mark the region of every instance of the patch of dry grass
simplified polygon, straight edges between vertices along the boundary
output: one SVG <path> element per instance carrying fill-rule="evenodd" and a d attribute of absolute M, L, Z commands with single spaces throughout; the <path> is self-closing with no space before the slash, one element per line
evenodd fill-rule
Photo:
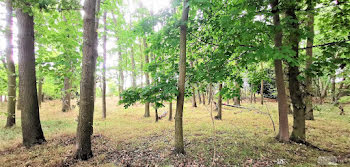
<path fill-rule="evenodd" d="M 268 115 L 243 109 L 224 107 L 223 121 L 215 121 L 216 137 L 213 136 L 213 128 L 210 116 L 210 107 L 201 105 L 197 108 L 192 108 L 190 102 L 185 103 L 184 116 L 184 134 L 187 154 L 181 157 L 172 154 L 174 123 L 164 119 L 155 124 L 153 108 L 150 118 L 144 118 L 144 105 L 138 104 L 126 109 L 121 106 L 117 105 L 117 98 L 107 98 L 107 119 L 103 120 L 101 116 L 101 99 L 97 99 L 94 119 L 94 134 L 102 137 L 94 139 L 94 158 L 85 162 L 77 162 L 72 159 L 74 144 L 74 137 L 77 123 L 75 120 L 78 114 L 78 107 L 67 113 L 61 113 L 61 104 L 58 100 L 44 102 L 40 110 L 42 125 L 48 143 L 25 150 L 21 145 L 20 116 L 17 112 L 17 126 L 10 129 L 0 128 L 0 164 L 11 164 L 8 166 L 62 166 L 66 165 L 77 166 L 110 166 L 130 164 L 136 166 L 150 164 L 157 164 L 162 166 L 173 165 L 180 166 L 186 164 L 211 166 L 212 162 L 214 143 L 216 150 L 215 164 L 219 166 L 232 165 L 257 165 L 263 166 L 276 164 L 277 159 L 286 159 L 289 166 L 314 166 L 319 155 L 348 155 L 350 148 L 350 113 L 341 117 L 337 109 L 329 105 L 320 106 L 321 111 L 315 111 L 315 121 L 307 121 L 307 140 L 318 147 L 333 151 L 331 153 L 319 151 L 302 145 L 280 143 L 274 140 L 276 133 L 273 129 L 272 123 Z M 277 104 L 269 101 L 266 105 L 243 103 L 243 106 L 271 113 L 277 131 L 278 123 Z M 0 116 L 0 125 L 5 125 L 5 117 Z M 0 111 L 5 112 L 5 105 L 0 103 Z M 292 116 L 289 116 L 290 132 L 292 129 Z M 159 111 L 161 113 L 169 108 L 167 106 Z M 349 111 L 350 107 L 346 106 L 345 110 Z M 175 113 L 175 104 L 173 108 Z M 139 157 L 148 157 L 143 159 Z M 350 164 L 342 164 L 345 166 Z"/>

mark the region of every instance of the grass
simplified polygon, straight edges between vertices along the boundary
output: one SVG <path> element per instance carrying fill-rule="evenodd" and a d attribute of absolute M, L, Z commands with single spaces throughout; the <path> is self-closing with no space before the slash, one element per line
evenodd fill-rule
<path fill-rule="evenodd" d="M 273 129 L 272 123 L 268 115 L 237 108 L 224 107 L 222 121 L 215 121 L 216 136 L 214 136 L 209 106 L 200 105 L 196 108 L 191 107 L 190 101 L 185 104 L 184 119 L 185 155 L 176 155 L 172 153 L 174 129 L 174 121 L 161 120 L 156 124 L 154 117 L 143 118 L 144 107 L 141 103 L 126 109 L 117 105 L 117 98 L 107 98 L 107 119 L 103 120 L 101 116 L 101 99 L 97 99 L 95 112 L 93 146 L 94 157 L 88 161 L 83 162 L 74 160 L 72 156 L 74 151 L 74 139 L 77 123 L 78 107 L 67 113 L 61 113 L 61 102 L 57 100 L 44 102 L 40 110 L 42 126 L 47 143 L 28 149 L 22 148 L 21 143 L 20 114 L 16 112 L 17 126 L 10 129 L 0 128 L 0 164 L 7 166 L 125 166 L 129 163 L 133 166 L 144 166 L 148 164 L 163 166 L 200 165 L 209 166 L 213 165 L 220 166 L 275 166 L 278 159 L 285 159 L 287 162 L 286 166 L 317 166 L 317 157 L 332 155 L 343 157 L 350 154 L 350 122 L 349 105 L 345 106 L 346 115 L 340 116 L 338 109 L 328 104 L 317 106 L 321 110 L 314 113 L 316 121 L 307 121 L 307 141 L 323 149 L 331 150 L 333 152 L 323 152 L 303 145 L 278 143 L 274 138 L 276 134 Z M 269 102 L 263 106 L 259 104 L 251 104 L 247 102 L 241 105 L 251 108 L 255 108 L 270 114 L 278 131 L 278 124 L 277 103 Z M 289 115 L 290 133 L 292 130 L 293 116 Z M 0 106 L 0 112 L 5 112 L 6 106 L 4 102 Z M 5 117 L 0 115 L 0 125 L 5 125 Z M 167 110 L 168 106 L 160 110 L 159 114 Z M 348 161 L 339 165 L 344 166 L 350 165 Z M 216 156 L 213 163 L 214 147 Z M 150 115 L 154 116 L 154 110 Z"/>

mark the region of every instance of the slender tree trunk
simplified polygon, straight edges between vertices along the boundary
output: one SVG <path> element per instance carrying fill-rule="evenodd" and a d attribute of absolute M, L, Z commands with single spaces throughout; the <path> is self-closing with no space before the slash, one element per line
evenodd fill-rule
<path fill-rule="evenodd" d="M 290 92 L 293 106 L 293 130 L 290 139 L 293 141 L 297 142 L 301 142 L 305 141 L 305 105 L 303 99 L 302 92 L 300 88 L 300 84 L 298 78 L 300 74 L 299 69 L 299 67 L 294 65 L 294 64 L 289 63 L 289 69 L 288 71 Z M 293 51 L 295 52 L 293 58 L 297 60 L 299 51 L 298 49 L 299 43 L 299 26 L 298 19 L 295 13 L 295 4 L 292 2 L 288 2 L 290 3 L 287 8 L 286 13 L 286 17 L 290 17 L 289 18 L 294 21 L 289 21 L 290 33 L 288 40 L 289 41 Z"/>
<path fill-rule="evenodd" d="M 314 9 L 312 0 L 307 0 L 308 10 L 309 11 L 308 16 L 308 20 L 309 18 L 307 25 L 309 29 L 310 36 L 308 37 L 307 38 L 307 47 L 306 52 L 307 56 L 306 65 L 306 69 L 309 70 L 312 64 L 313 48 L 312 49 L 313 44 L 314 32 L 314 16 L 313 12 Z M 305 99 L 306 111 L 305 119 L 308 120 L 314 120 L 313 110 L 312 99 L 313 90 L 312 87 L 312 79 L 311 75 L 307 74 L 305 80 L 305 86 L 306 84 L 305 90 L 306 94 Z"/>
<path fill-rule="evenodd" d="M 106 69 L 107 51 L 106 45 L 107 41 L 107 24 L 106 20 L 107 16 L 107 12 L 104 12 L 103 17 L 104 26 L 103 43 L 103 63 L 102 80 L 102 118 L 105 119 L 106 117 Z"/>
<path fill-rule="evenodd" d="M 265 104 L 264 103 L 264 95 L 263 97 L 264 93 L 264 82 L 262 78 L 261 83 L 260 89 L 261 99 L 261 105 Z M 261 68 L 263 71 L 263 63 L 261 63 Z"/>
<path fill-rule="evenodd" d="M 195 89 L 193 85 L 192 87 L 192 107 L 197 107 L 196 98 Z"/>
<path fill-rule="evenodd" d="M 172 106 L 172 101 L 170 101 L 169 106 L 169 121 L 172 121 L 172 115 L 173 111 Z"/>
<path fill-rule="evenodd" d="M 102 0 L 96 0 L 96 7 L 95 11 L 96 9 L 95 14 L 96 12 L 95 21 L 95 29 L 97 32 L 99 25 L 99 19 L 98 15 L 100 11 L 100 1 Z M 95 50 L 95 57 L 98 57 L 98 35 L 96 32 L 95 37 L 95 46 L 94 44 Z M 96 100 L 96 76 L 93 78 L 95 79 L 94 82 L 94 87 L 93 89 L 94 93 L 93 91 L 94 103 Z"/>
<path fill-rule="evenodd" d="M 136 69 L 134 57 L 134 49 L 132 45 L 131 50 L 131 57 L 132 71 L 132 86 L 135 87 L 136 87 Z"/>
<path fill-rule="evenodd" d="M 122 64 L 123 66 L 123 61 L 121 49 L 120 47 L 122 46 L 119 46 L 119 52 L 118 50 L 119 55 L 118 60 L 119 76 L 119 97 L 120 101 L 122 99 L 121 94 L 123 92 L 124 86 L 124 78 L 123 69 Z"/>
<path fill-rule="evenodd" d="M 62 112 L 66 112 L 71 110 L 71 82 L 69 77 L 65 77 L 64 80 L 64 91 L 63 89 L 64 96 L 62 100 Z"/>
<path fill-rule="evenodd" d="M 39 108 L 41 106 L 42 98 L 43 98 L 42 95 L 42 90 L 44 79 L 45 78 L 40 78 L 38 84 L 38 102 Z"/>
<path fill-rule="evenodd" d="M 158 122 L 159 118 L 158 113 L 158 109 L 155 109 L 155 122 Z"/>
<path fill-rule="evenodd" d="M 203 103 L 202 102 L 201 98 L 200 91 L 201 90 L 197 89 L 198 98 L 199 100 L 199 104 Z"/>
<path fill-rule="evenodd" d="M 23 141 L 23 145 L 28 148 L 34 145 L 43 143 L 45 140 L 41 126 L 40 120 L 37 94 L 36 79 L 35 64 L 34 41 L 34 21 L 33 17 L 28 14 L 23 12 L 22 9 L 17 9 L 16 13 L 17 17 L 18 25 L 18 42 L 19 64 L 19 69 L 20 83 L 22 83 L 21 95 L 23 100 L 21 112 L 21 121 Z"/>
<path fill-rule="evenodd" d="M 335 78 L 336 78 L 334 74 L 332 77 L 332 89 L 331 87 L 332 91 L 331 89 L 332 93 L 332 103 L 335 104 L 336 100 L 336 85 Z"/>
<path fill-rule="evenodd" d="M 205 105 L 206 101 L 205 103 L 205 92 L 202 92 L 203 105 Z"/>
<path fill-rule="evenodd" d="M 218 113 L 216 117 L 215 115 L 215 119 L 222 120 L 222 97 L 221 93 L 222 87 L 222 83 L 220 83 L 219 86 L 219 90 L 218 105 Z"/>
<path fill-rule="evenodd" d="M 5 127 L 11 127 L 16 124 L 15 123 L 15 117 L 16 97 L 16 77 L 15 66 L 13 58 L 13 46 L 12 42 L 13 38 L 13 28 L 12 30 L 13 25 L 12 12 L 13 14 L 12 4 L 12 0 L 6 0 L 6 8 L 7 12 L 6 19 L 6 28 L 5 35 L 7 43 L 6 50 L 7 73 L 8 83 L 8 94 L 7 113 L 8 113 L 7 117 L 7 121 Z"/>
<path fill-rule="evenodd" d="M 146 102 L 145 105 L 145 112 L 144 117 L 150 117 L 150 107 L 149 102 Z M 146 84 L 148 87 L 150 84 L 150 80 L 148 72 L 145 72 Z M 147 65 L 149 62 L 149 57 L 147 53 L 145 55 L 145 64 Z M 144 48 L 145 48 L 146 50 L 147 46 L 146 38 L 143 39 Z"/>
<path fill-rule="evenodd" d="M 95 26 L 96 5 L 96 0 L 88 0 L 84 2 L 84 9 L 85 13 L 84 17 L 83 36 L 83 50 L 82 71 L 82 75 L 80 89 L 80 107 L 79 112 L 77 132 L 76 143 L 76 149 L 75 158 L 77 159 L 86 160 L 92 157 L 91 142 L 91 136 L 93 133 L 93 124 L 94 102 L 94 92 L 93 90 L 95 82 L 96 57 L 96 39 L 97 34 Z"/>
<path fill-rule="evenodd" d="M 279 124 L 279 132 L 277 138 L 281 141 L 287 142 L 289 141 L 289 137 L 288 116 L 288 111 L 287 98 L 285 90 L 284 77 L 282 62 L 280 59 L 274 59 L 274 64 L 276 80 L 277 93 L 278 101 Z M 275 28 L 274 43 L 276 48 L 280 49 L 282 45 L 282 30 L 279 28 L 280 24 L 279 10 L 277 7 L 279 3 L 278 0 L 272 0 L 271 3 L 273 17 L 273 21 Z"/>
<path fill-rule="evenodd" d="M 143 56 L 144 50 L 142 48 L 142 39 L 140 39 L 140 46 L 139 44 L 140 48 L 141 55 L 140 58 L 140 70 L 141 78 L 140 76 L 141 85 L 141 89 L 143 86 L 143 75 L 144 77 L 143 65 L 144 61 L 143 63 Z"/>
<path fill-rule="evenodd" d="M 184 100 L 185 88 L 186 66 L 186 43 L 187 25 L 189 9 L 189 5 L 188 0 L 184 0 L 183 7 L 183 11 L 181 20 L 180 31 L 180 53 L 179 70 L 178 91 L 176 112 L 175 119 L 175 152 L 184 154 L 185 153 L 184 149 L 183 134 L 183 112 Z"/>
<path fill-rule="evenodd" d="M 210 82 L 209 86 L 208 97 L 208 105 L 212 104 L 211 103 L 212 97 L 212 85 Z"/>

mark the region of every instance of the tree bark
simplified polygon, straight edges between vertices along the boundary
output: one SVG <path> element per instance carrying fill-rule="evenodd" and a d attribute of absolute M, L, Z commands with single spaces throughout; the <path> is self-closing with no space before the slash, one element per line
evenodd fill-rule
<path fill-rule="evenodd" d="M 300 84 L 298 78 L 300 74 L 299 67 L 294 64 L 289 63 L 289 74 L 288 72 L 289 82 L 290 91 L 293 107 L 293 130 L 291 135 L 290 140 L 297 142 L 301 142 L 305 141 L 305 105 L 303 99 L 302 92 L 300 88 Z M 293 58 L 297 60 L 299 58 L 298 56 L 299 36 L 300 38 L 299 30 L 298 19 L 295 13 L 295 5 L 293 2 L 288 2 L 292 4 L 289 4 L 286 10 L 286 17 L 289 17 L 292 21 L 287 22 L 290 29 L 290 34 L 288 40 L 294 52 Z"/>
<path fill-rule="evenodd" d="M 155 122 L 158 122 L 159 118 L 158 113 L 158 109 L 155 109 Z"/>
<path fill-rule="evenodd" d="M 175 119 L 175 152 L 178 153 L 184 154 L 185 153 L 184 149 L 183 134 L 183 112 L 184 100 L 185 88 L 186 66 L 186 43 L 187 25 L 189 9 L 189 5 L 188 0 L 184 0 L 183 7 L 183 11 L 181 20 L 182 24 L 180 26 L 180 53 L 179 68 L 178 89 L 177 103 Z"/>
<path fill-rule="evenodd" d="M 121 95 L 123 91 L 124 85 L 124 78 L 123 69 L 122 67 L 123 61 L 121 49 L 121 46 L 119 46 L 118 56 L 118 60 L 119 76 L 119 97 L 120 101 L 122 99 Z"/>
<path fill-rule="evenodd" d="M 132 45 L 131 47 L 131 57 L 132 71 L 132 85 L 135 89 L 136 85 L 136 69 L 134 57 L 134 49 Z"/>
<path fill-rule="evenodd" d="M 261 83 L 260 89 L 261 99 L 261 105 L 265 104 L 264 103 L 264 95 L 263 97 L 264 91 L 264 82 L 262 78 Z M 261 63 L 261 68 L 263 71 L 263 63 Z"/>
<path fill-rule="evenodd" d="M 95 17 L 95 22 L 94 27 L 95 25 L 95 29 L 97 32 L 99 25 L 99 17 L 98 17 L 100 10 L 100 1 L 102 0 L 96 0 L 96 5 L 95 12 L 96 16 Z M 94 47 L 95 47 L 94 51 L 96 52 L 94 52 L 96 59 L 98 56 L 98 35 L 96 32 L 95 37 L 95 42 Z M 96 76 L 93 78 L 95 79 L 94 82 L 93 92 L 94 102 L 96 101 Z"/>
<path fill-rule="evenodd" d="M 17 9 L 16 13 L 17 17 L 18 25 L 18 42 L 19 64 L 19 70 L 20 82 L 23 87 L 20 94 L 23 101 L 21 111 L 21 123 L 22 129 L 23 145 L 28 148 L 34 145 L 43 143 L 45 140 L 42 129 L 40 121 L 38 101 L 37 94 L 36 79 L 35 62 L 34 39 L 34 21 L 33 17 L 28 14 L 23 12 L 22 9 Z"/>
<path fill-rule="evenodd" d="M 7 81 L 8 90 L 8 94 L 7 113 L 8 113 L 7 117 L 7 121 L 5 127 L 11 127 L 15 125 L 15 117 L 16 97 L 16 77 L 15 66 L 13 58 L 13 27 L 13 22 L 12 15 L 13 11 L 12 4 L 12 0 L 6 0 L 6 8 L 7 12 L 6 19 L 6 28 L 5 35 L 7 43 L 6 50 L 7 73 L 8 83 Z"/>
<path fill-rule="evenodd" d="M 215 115 L 215 119 L 220 120 L 222 120 L 222 97 L 221 93 L 222 87 L 222 83 L 220 83 L 219 86 L 219 90 L 218 105 L 218 113 L 216 117 Z"/>
<path fill-rule="evenodd" d="M 208 97 L 208 105 L 212 104 L 211 103 L 212 97 L 212 85 L 210 82 L 209 86 Z"/>
<path fill-rule="evenodd" d="M 96 57 L 96 39 L 97 34 L 95 26 L 96 4 L 96 0 L 86 0 L 84 3 L 84 9 L 85 13 L 84 17 L 83 36 L 83 49 L 82 72 L 80 90 L 80 105 L 77 130 L 76 147 L 75 158 L 77 159 L 86 160 L 92 157 L 91 142 L 91 136 L 93 133 L 93 124 L 94 102 L 94 91 L 93 91 L 95 79 Z"/>
<path fill-rule="evenodd" d="M 44 80 L 44 78 L 40 78 L 38 84 L 38 102 L 39 108 L 41 106 L 42 98 L 43 98 L 42 95 L 42 88 Z"/>
<path fill-rule="evenodd" d="M 279 131 L 277 137 L 280 141 L 287 142 L 289 141 L 289 137 L 288 116 L 288 109 L 287 98 L 285 90 L 284 77 L 282 62 L 279 58 L 274 60 L 274 65 L 276 81 L 277 92 L 278 102 L 279 124 Z M 273 22 L 275 27 L 274 42 L 275 48 L 276 48 L 280 49 L 282 45 L 282 40 L 283 36 L 282 31 L 280 27 L 280 23 L 279 10 L 277 7 L 279 3 L 278 0 L 272 0 L 271 3 L 272 12 L 273 16 Z"/>
<path fill-rule="evenodd" d="M 332 91 L 332 103 L 335 104 L 336 100 L 336 84 L 335 80 L 336 78 L 334 74 L 332 77 L 332 89 L 331 87 Z"/>
<path fill-rule="evenodd" d="M 192 86 L 192 107 L 197 107 L 196 99 L 196 95 L 194 86 Z"/>
<path fill-rule="evenodd" d="M 200 90 L 198 88 L 197 91 L 199 103 L 200 105 L 202 102 L 200 92 Z"/>
<path fill-rule="evenodd" d="M 104 12 L 103 17 L 104 26 L 103 43 L 103 63 L 102 80 L 102 118 L 105 119 L 106 117 L 106 69 L 107 51 L 106 45 L 107 41 L 107 22 L 106 20 L 107 16 L 107 12 Z"/>
<path fill-rule="evenodd" d="M 144 117 L 150 117 L 150 109 L 149 109 L 150 107 L 149 102 L 146 102 L 145 105 L 145 112 Z M 148 87 L 150 84 L 150 80 L 148 72 L 145 72 L 146 84 Z M 149 56 L 146 52 L 145 57 L 145 64 L 147 65 L 149 62 Z M 144 49 L 148 48 L 147 47 L 147 45 L 146 38 L 143 38 Z"/>
<path fill-rule="evenodd" d="M 202 92 L 203 105 L 205 105 L 206 101 L 205 103 L 205 92 Z"/>
<path fill-rule="evenodd" d="M 314 34 L 314 16 L 313 12 L 314 12 L 313 0 L 307 0 L 308 9 L 307 10 L 309 11 L 308 16 L 309 21 L 308 19 L 307 25 L 309 30 L 309 35 L 311 35 L 307 37 L 307 46 L 306 53 L 307 57 L 306 64 L 306 71 L 310 70 L 310 68 L 312 64 L 313 48 L 312 49 L 313 44 Z M 312 87 L 312 79 L 311 75 L 307 74 L 306 73 L 305 84 L 305 90 L 306 94 L 305 99 L 306 112 L 305 119 L 308 120 L 314 120 L 313 110 L 312 99 L 313 90 Z"/>
<path fill-rule="evenodd" d="M 62 112 L 66 112 L 71 110 L 71 82 L 69 77 L 65 77 L 64 80 L 64 86 L 63 90 L 64 96 L 62 99 Z"/>
<path fill-rule="evenodd" d="M 172 121 L 172 115 L 173 111 L 172 106 L 172 101 L 170 101 L 169 106 L 169 121 Z"/>

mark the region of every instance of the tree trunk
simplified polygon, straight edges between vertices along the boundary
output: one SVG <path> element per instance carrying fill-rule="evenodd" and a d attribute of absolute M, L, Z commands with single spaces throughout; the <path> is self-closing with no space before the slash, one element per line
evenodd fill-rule
<path fill-rule="evenodd" d="M 293 141 L 297 142 L 301 142 L 305 141 L 305 105 L 303 99 L 302 92 L 300 88 L 300 84 L 298 78 L 300 74 L 299 69 L 299 67 L 294 65 L 294 64 L 289 63 L 289 74 L 288 72 L 289 79 L 289 83 L 291 98 L 293 106 L 293 130 L 290 139 Z M 295 4 L 289 4 L 286 10 L 286 17 L 288 17 L 293 21 L 289 21 L 290 33 L 288 40 L 289 41 L 293 51 L 294 51 L 294 55 L 293 58 L 297 60 L 299 57 L 298 58 L 299 35 L 300 37 L 299 30 L 299 25 L 297 17 L 295 13 Z"/>
<path fill-rule="evenodd" d="M 193 85 L 192 87 L 192 107 L 197 107 L 196 98 L 195 89 Z"/>
<path fill-rule="evenodd" d="M 158 113 L 158 109 L 155 109 L 155 122 L 158 122 L 159 118 Z"/>
<path fill-rule="evenodd" d="M 209 86 L 208 97 L 208 105 L 212 104 L 211 103 L 212 97 L 212 85 L 210 82 Z"/>
<path fill-rule="evenodd" d="M 121 94 L 123 92 L 124 84 L 124 77 L 122 65 L 123 64 L 123 60 L 121 50 L 121 46 L 119 46 L 119 49 L 118 54 L 119 52 L 118 56 L 119 54 L 118 60 L 119 76 L 119 97 L 120 101 L 122 99 Z"/>
<path fill-rule="evenodd" d="M 205 105 L 206 101 L 205 103 L 205 92 L 202 92 L 203 105 Z"/>
<path fill-rule="evenodd" d="M 149 102 L 146 102 L 145 105 L 145 112 L 144 117 L 150 117 L 150 115 Z M 150 81 L 148 72 L 145 72 L 146 84 L 148 86 L 150 85 Z M 149 62 L 149 57 L 147 53 L 145 55 L 145 64 L 147 65 Z M 146 38 L 143 39 L 144 49 L 148 48 L 147 47 Z"/>
<path fill-rule="evenodd" d="M 132 71 L 132 85 L 135 89 L 136 85 L 136 69 L 134 57 L 134 49 L 132 45 L 131 47 L 131 57 Z"/>
<path fill-rule="evenodd" d="M 198 87 L 197 91 L 199 102 L 200 105 L 202 102 L 199 88 Z"/>
<path fill-rule="evenodd" d="M 222 120 L 222 97 L 221 93 L 222 87 L 222 83 L 220 83 L 219 86 L 219 90 L 218 105 L 218 113 L 216 117 L 215 115 L 215 119 L 220 120 Z"/>
<path fill-rule="evenodd" d="M 39 108 L 41 106 L 42 98 L 43 98 L 42 95 L 42 88 L 44 80 L 44 78 L 40 78 L 38 84 L 38 102 Z"/>
<path fill-rule="evenodd" d="M 263 97 L 264 91 L 264 82 L 262 78 L 260 87 L 261 101 L 261 105 L 265 104 L 264 103 L 264 95 Z M 263 63 L 261 63 L 261 69 L 263 72 Z"/>
<path fill-rule="evenodd" d="M 7 117 L 7 121 L 5 127 L 11 127 L 16 124 L 15 123 L 15 117 L 16 97 L 16 77 L 15 66 L 13 58 L 13 46 L 12 42 L 13 38 L 13 28 L 12 30 L 13 25 L 12 12 L 13 14 L 12 5 L 12 0 L 6 0 L 6 8 L 7 12 L 6 19 L 6 29 L 5 34 L 7 43 L 6 50 L 7 73 L 8 83 L 8 94 L 7 113 L 8 113 Z"/>
<path fill-rule="evenodd" d="M 102 118 L 105 119 L 106 117 L 106 69 L 107 51 L 106 47 L 107 39 L 107 21 L 106 23 L 107 12 L 104 12 L 103 16 L 104 26 L 103 43 L 103 63 L 102 80 Z"/>
<path fill-rule="evenodd" d="M 180 31 L 180 52 L 179 69 L 178 90 L 177 103 L 175 119 L 175 152 L 178 153 L 184 154 L 185 153 L 184 149 L 183 134 L 183 112 L 184 100 L 185 88 L 186 66 L 186 43 L 187 25 L 189 9 L 189 5 L 188 0 L 184 0 L 183 7 L 183 11 L 181 20 Z"/>
<path fill-rule="evenodd" d="M 71 82 L 69 77 L 65 77 L 64 80 L 64 91 L 63 89 L 64 97 L 62 99 L 62 112 L 66 112 L 71 110 Z"/>
<path fill-rule="evenodd" d="M 310 70 L 310 68 L 312 64 L 313 48 L 312 49 L 313 44 L 314 32 L 314 16 L 313 12 L 314 9 L 312 0 L 307 0 L 308 9 L 307 10 L 309 11 L 308 15 L 308 19 L 309 19 L 307 24 L 309 31 L 309 35 L 311 35 L 307 37 L 307 46 L 306 53 L 307 57 L 306 64 L 306 71 Z M 313 110 L 312 99 L 313 90 L 312 87 L 312 79 L 311 75 L 307 73 L 306 75 L 305 82 L 305 90 L 306 94 L 305 99 L 306 112 L 305 119 L 308 120 L 314 120 Z"/>
<path fill-rule="evenodd" d="M 335 81 L 336 77 L 334 74 L 332 77 L 332 89 L 331 87 L 332 91 L 331 89 L 332 93 L 332 103 L 335 104 L 336 100 L 336 82 Z"/>
<path fill-rule="evenodd" d="M 38 101 L 37 94 L 36 79 L 35 64 L 34 41 L 34 21 L 33 17 L 28 14 L 23 12 L 22 9 L 17 9 L 16 13 L 17 17 L 18 25 L 18 42 L 19 64 L 19 68 L 20 84 L 21 82 L 23 87 L 20 92 L 23 101 L 21 111 L 21 122 L 23 141 L 23 145 L 28 148 L 34 145 L 43 143 L 45 140 L 42 129 L 40 121 Z"/>
<path fill-rule="evenodd" d="M 285 90 L 284 77 L 282 62 L 279 58 L 274 60 L 274 65 L 276 81 L 277 92 L 278 102 L 279 124 L 279 131 L 277 136 L 280 141 L 288 142 L 289 141 L 289 137 L 288 116 L 288 111 L 287 98 Z M 280 49 L 282 45 L 282 30 L 278 28 L 280 25 L 280 21 L 278 5 L 279 4 L 278 0 L 272 0 L 271 3 L 273 18 L 273 22 L 276 29 L 275 28 L 274 42 L 275 48 L 276 48 Z"/>
<path fill-rule="evenodd" d="M 170 101 L 169 106 L 169 121 L 172 121 L 172 111 L 173 113 L 172 105 L 172 101 Z"/>
<path fill-rule="evenodd" d="M 95 27 L 96 4 L 96 0 L 90 0 L 84 2 L 84 9 L 85 13 L 84 17 L 83 36 L 83 49 L 82 72 L 80 90 L 80 107 L 79 112 L 77 132 L 76 143 L 76 149 L 75 158 L 77 159 L 86 160 L 92 157 L 91 142 L 91 136 L 93 133 L 93 124 L 94 102 L 94 91 L 93 91 L 95 79 L 96 58 L 96 39 L 97 33 Z"/>
<path fill-rule="evenodd" d="M 141 84 L 141 88 L 143 88 L 143 74 L 144 76 L 143 67 L 143 62 L 144 64 L 143 60 L 143 56 L 144 50 L 142 48 L 142 42 L 140 38 L 140 50 L 141 54 L 140 59 L 140 71 L 141 77 L 140 78 Z"/>
<path fill-rule="evenodd" d="M 254 103 L 256 103 L 256 95 L 254 91 L 253 96 Z"/>
<path fill-rule="evenodd" d="M 94 27 L 95 25 L 95 29 L 97 32 L 99 25 L 99 17 L 96 17 L 99 15 L 100 7 L 100 1 L 102 0 L 96 0 L 96 5 L 95 12 L 96 14 L 95 18 L 95 22 Z M 96 32 L 95 37 L 95 43 L 94 48 L 95 46 L 95 52 L 94 52 L 96 59 L 98 56 L 98 35 Z M 94 84 L 93 91 L 94 103 L 96 100 L 96 77 L 94 77 Z"/>

